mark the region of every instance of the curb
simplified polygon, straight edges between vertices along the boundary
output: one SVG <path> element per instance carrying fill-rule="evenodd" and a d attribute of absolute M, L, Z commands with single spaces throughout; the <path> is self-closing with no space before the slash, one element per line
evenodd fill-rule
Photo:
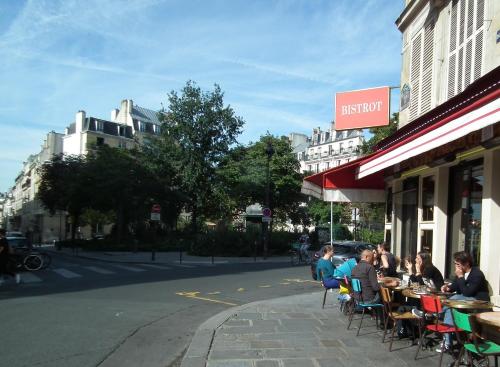
<path fill-rule="evenodd" d="M 201 324 L 196 331 L 182 360 L 180 367 L 206 367 L 208 357 L 216 331 L 223 324 L 230 318 L 247 309 L 248 308 L 272 301 L 296 297 L 298 296 L 311 295 L 318 293 L 319 292 L 311 292 L 298 295 L 293 295 L 268 299 L 249 303 L 231 308 L 213 316 Z"/>
<path fill-rule="evenodd" d="M 107 263 L 113 263 L 136 264 L 147 264 L 170 265 L 174 264 L 183 265 L 191 265 L 206 264 L 215 266 L 219 265 L 236 264 L 262 264 L 281 263 L 285 263 L 288 261 L 274 261 L 269 259 L 265 260 L 256 261 L 229 262 L 219 263 L 215 262 L 213 265 L 210 261 L 205 261 L 193 262 L 187 259 L 186 262 L 179 263 L 178 261 L 163 262 L 157 261 L 144 261 L 122 260 L 118 260 L 104 259 L 99 257 L 95 257 L 82 255 L 77 254 L 77 255 L 70 254 L 62 251 L 58 251 L 53 249 L 44 249 L 44 251 L 51 253 L 60 255 L 72 258 L 77 258 L 100 261 Z"/>

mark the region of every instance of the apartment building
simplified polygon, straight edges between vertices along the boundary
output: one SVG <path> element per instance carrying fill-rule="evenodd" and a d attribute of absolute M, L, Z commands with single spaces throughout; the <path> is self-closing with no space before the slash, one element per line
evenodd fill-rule
<path fill-rule="evenodd" d="M 500 2 L 493 0 L 414 0 L 405 2 L 405 7 L 395 24 L 403 34 L 401 80 L 400 123 L 398 131 L 378 144 L 374 153 L 335 169 L 306 178 L 302 191 L 327 200 L 339 199 L 347 201 L 364 197 L 367 201 L 386 201 L 386 240 L 390 242 L 394 252 L 400 256 L 414 256 L 418 251 L 425 250 L 432 254 L 433 263 L 448 277 L 454 277 L 453 252 L 464 250 L 470 252 L 489 282 L 491 299 L 496 303 L 500 302 L 500 269 L 498 265 L 500 250 L 496 238 L 500 222 Z"/>
<path fill-rule="evenodd" d="M 48 133 L 39 153 L 28 157 L 11 190 L 0 198 L 0 221 L 7 230 L 24 232 L 35 243 L 49 242 L 60 239 L 65 239 L 69 234 L 70 226 L 67 222 L 66 213 L 62 211 L 58 211 L 52 215 L 45 210 L 36 196 L 40 182 L 38 168 L 56 154 L 77 155 L 86 154 L 97 146 L 106 144 L 111 147 L 130 149 L 144 141 L 149 136 L 159 134 L 161 123 L 158 118 L 157 112 L 133 104 L 133 100 L 123 100 L 119 109 L 112 109 L 110 120 L 87 116 L 86 111 L 78 111 L 73 122 L 66 128 L 64 134 L 53 132 Z M 86 227 L 83 231 L 83 236 L 90 236 L 90 229 Z"/>
<path fill-rule="evenodd" d="M 364 140 L 362 130 L 338 131 L 335 130 L 335 124 L 332 122 L 330 129 L 323 131 L 319 127 L 313 129 L 311 137 L 301 134 L 294 133 L 290 134 L 289 139 L 291 142 L 294 154 L 296 154 L 300 164 L 300 173 L 313 172 L 315 173 L 324 171 L 351 161 L 357 158 L 360 154 L 360 147 Z"/>

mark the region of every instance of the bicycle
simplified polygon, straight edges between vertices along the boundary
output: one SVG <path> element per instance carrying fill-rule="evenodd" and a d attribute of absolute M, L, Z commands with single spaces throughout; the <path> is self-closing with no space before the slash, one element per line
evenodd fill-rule
<path fill-rule="evenodd" d="M 291 248 L 289 252 L 291 259 L 291 265 L 293 266 L 303 264 L 310 264 L 312 260 L 312 257 L 303 253 L 301 250 L 301 243 L 292 243 Z"/>
<path fill-rule="evenodd" d="M 44 255 L 35 251 L 31 251 L 30 249 L 26 248 L 18 248 L 14 254 L 10 258 L 11 266 L 18 271 L 24 269 L 30 271 L 36 271 L 41 269 L 44 265 Z"/>

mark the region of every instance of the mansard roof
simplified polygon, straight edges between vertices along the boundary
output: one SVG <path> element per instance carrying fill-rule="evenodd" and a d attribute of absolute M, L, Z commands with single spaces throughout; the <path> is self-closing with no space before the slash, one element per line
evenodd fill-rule
<path fill-rule="evenodd" d="M 158 112 L 156 111 L 145 108 L 135 105 L 132 108 L 131 115 L 133 119 L 139 120 L 142 122 L 148 122 L 158 125 L 162 124 L 158 117 Z"/>

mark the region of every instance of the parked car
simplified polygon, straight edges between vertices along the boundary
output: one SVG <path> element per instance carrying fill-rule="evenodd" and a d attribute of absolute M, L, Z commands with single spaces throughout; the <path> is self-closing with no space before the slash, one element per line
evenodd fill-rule
<path fill-rule="evenodd" d="M 6 238 L 8 242 L 10 247 L 15 250 L 21 248 L 29 248 L 30 246 L 28 239 L 25 237 L 13 236 L 6 236 Z"/>
<path fill-rule="evenodd" d="M 361 252 L 366 249 L 370 249 L 371 250 L 376 249 L 376 245 L 364 242 L 358 241 L 339 241 L 332 243 L 334 251 L 334 255 L 331 260 L 334 266 L 337 267 L 343 263 L 350 258 L 355 258 L 358 263 L 359 261 Z M 314 253 L 313 258 L 311 262 L 311 274 L 313 279 L 317 281 L 316 269 L 318 260 L 323 256 L 323 246 L 331 244 L 328 242 L 324 243 L 320 250 Z"/>
<path fill-rule="evenodd" d="M 6 237 L 10 238 L 11 237 L 25 237 L 23 233 L 22 232 L 14 231 L 8 231 L 10 232 L 6 232 Z"/>

